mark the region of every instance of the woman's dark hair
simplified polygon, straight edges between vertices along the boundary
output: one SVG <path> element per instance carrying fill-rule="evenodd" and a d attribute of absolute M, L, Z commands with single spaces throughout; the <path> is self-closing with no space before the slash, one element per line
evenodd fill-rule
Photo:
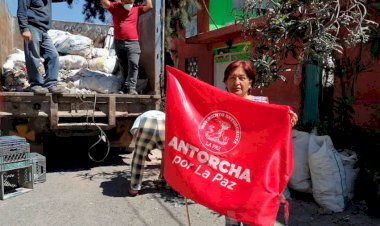
<path fill-rule="evenodd" d="M 252 80 L 252 85 L 255 81 L 255 74 L 253 70 L 252 65 L 250 61 L 244 61 L 240 60 L 238 61 L 234 61 L 229 64 L 226 69 L 225 69 L 223 82 L 227 82 L 225 81 L 229 78 L 228 77 L 232 71 L 239 67 L 242 67 L 245 72 L 250 80 Z"/>

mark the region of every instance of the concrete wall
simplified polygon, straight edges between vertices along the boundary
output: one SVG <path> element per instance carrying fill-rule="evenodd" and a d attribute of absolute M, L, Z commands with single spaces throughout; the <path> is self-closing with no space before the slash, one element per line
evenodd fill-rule
<path fill-rule="evenodd" d="M 110 27 L 109 25 L 94 24 L 86 23 L 69 22 L 61 21 L 53 21 L 52 25 L 52 29 L 66 31 L 72 34 L 80 34 L 89 38 L 93 40 L 94 42 L 94 47 L 97 47 L 102 48 L 104 43 L 105 38 Z"/>
<path fill-rule="evenodd" d="M 108 30 L 111 26 L 98 24 L 82 23 L 73 22 L 59 21 L 52 21 L 52 29 L 60 30 L 69 32 L 72 34 L 80 34 L 86 36 L 94 41 L 94 46 L 102 48 L 104 43 L 105 38 Z M 12 46 L 15 48 L 23 49 L 23 42 L 19 30 L 18 24 L 17 17 L 11 18 L 13 27 L 12 31 L 13 37 L 13 41 Z"/>
<path fill-rule="evenodd" d="M 0 52 L 0 65 L 3 65 L 6 59 L 12 48 L 13 44 L 13 37 L 10 35 L 5 35 L 8 34 L 12 34 L 13 32 L 13 20 L 8 11 L 7 4 L 6 6 L 5 0 L 0 0 Z M 0 76 L 2 72 L 2 70 L 1 69 L 0 72 Z"/>

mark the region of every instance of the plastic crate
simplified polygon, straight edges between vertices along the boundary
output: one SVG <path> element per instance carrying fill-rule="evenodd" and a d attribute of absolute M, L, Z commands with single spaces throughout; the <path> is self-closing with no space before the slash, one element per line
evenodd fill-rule
<path fill-rule="evenodd" d="M 0 156 L 3 155 L 8 154 L 8 152 L 13 151 L 20 151 L 24 150 L 25 151 L 30 151 L 25 149 L 27 148 L 26 145 L 27 143 L 25 138 L 20 137 L 16 136 L 0 136 Z"/>
<path fill-rule="evenodd" d="M 4 145 L 0 148 L 0 172 L 29 167 L 31 163 L 30 160 L 30 147 L 28 143 L 22 143 L 24 144 Z"/>
<path fill-rule="evenodd" d="M 26 139 L 22 137 L 16 136 L 0 136 L 0 147 L 2 147 L 4 145 L 8 146 L 10 145 L 21 144 L 26 143 Z"/>
<path fill-rule="evenodd" d="M 29 167 L 18 169 L 8 171 L 4 172 L 0 172 L 0 200 L 4 200 L 30 191 L 33 189 L 33 183 L 32 166 L 29 166 Z"/>
<path fill-rule="evenodd" d="M 31 155 L 32 168 L 33 170 L 34 183 L 41 183 L 46 181 L 46 157 L 38 153 L 32 152 Z"/>

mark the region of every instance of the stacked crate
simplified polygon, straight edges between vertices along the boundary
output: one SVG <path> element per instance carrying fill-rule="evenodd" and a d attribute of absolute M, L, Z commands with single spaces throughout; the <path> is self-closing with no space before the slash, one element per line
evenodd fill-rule
<path fill-rule="evenodd" d="M 30 157 L 32 165 L 34 181 L 34 183 L 42 183 L 46 181 L 46 157 L 38 153 L 32 152 Z"/>
<path fill-rule="evenodd" d="M 24 138 L 16 136 L 1 136 L 0 139 L 0 201 L 26 192 L 33 190 L 33 178 L 32 167 L 30 157 L 30 149 L 29 145 Z"/>

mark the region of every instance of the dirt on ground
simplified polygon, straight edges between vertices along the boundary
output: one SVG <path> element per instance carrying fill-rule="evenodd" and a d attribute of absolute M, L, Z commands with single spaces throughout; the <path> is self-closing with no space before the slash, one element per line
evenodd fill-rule
<path fill-rule="evenodd" d="M 154 182 L 158 177 L 159 172 L 160 152 L 153 152 L 152 162 L 148 163 L 145 169 L 142 192 L 137 197 L 129 197 L 127 192 L 132 154 L 112 154 L 102 163 L 93 163 L 87 159 L 87 152 L 82 150 L 83 155 L 74 157 L 69 149 L 60 155 L 56 156 L 49 155 L 46 179 L 44 183 L 35 184 L 33 190 L 6 200 L 0 201 L 0 226 L 19 225 L 113 225 L 184 225 L 202 226 L 207 225 L 224 225 L 224 217 L 190 200 L 187 201 L 170 188 L 157 188 Z M 364 204 L 360 203 L 349 206 L 347 210 L 341 213 L 332 213 L 321 208 L 310 198 L 301 197 L 298 193 L 293 195 L 289 202 L 289 210 L 290 214 L 289 221 L 290 226 L 304 225 L 317 226 L 380 226 L 380 219 L 370 217 L 365 213 L 366 209 Z M 281 206 L 275 226 L 285 225 L 283 210 Z"/>

